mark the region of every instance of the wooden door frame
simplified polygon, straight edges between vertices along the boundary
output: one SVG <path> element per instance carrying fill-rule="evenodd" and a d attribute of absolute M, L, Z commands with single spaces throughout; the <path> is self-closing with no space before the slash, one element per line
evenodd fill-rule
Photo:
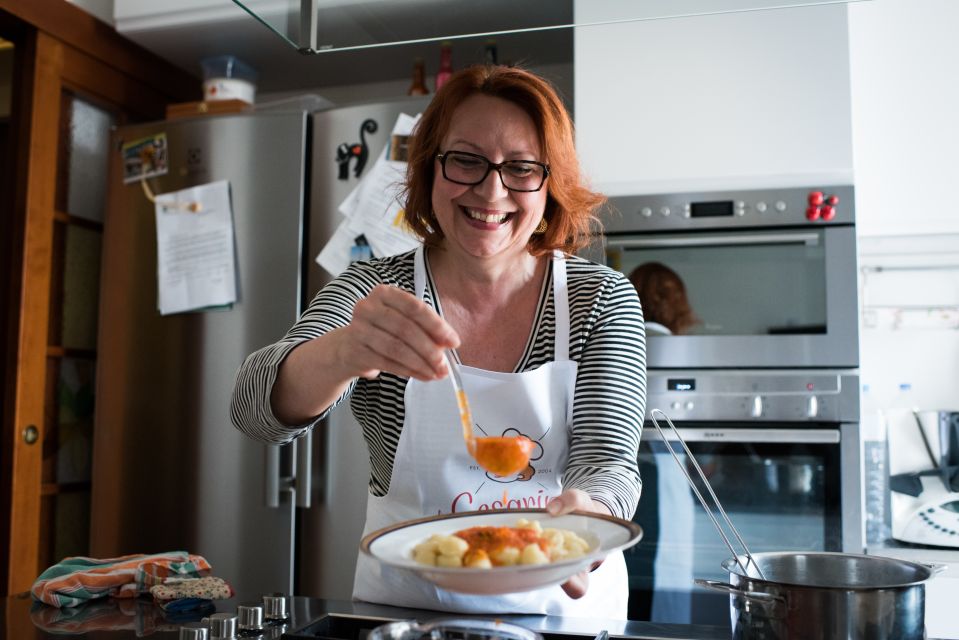
<path fill-rule="evenodd" d="M 14 272 L 19 271 L 19 281 L 14 284 L 13 298 L 19 302 L 17 317 L 12 318 L 16 369 L 8 383 L 13 390 L 13 403 L 7 410 L 12 422 L 5 431 L 5 451 L 9 451 L 10 519 L 6 552 L 8 558 L 6 594 L 27 590 L 36 576 L 39 550 L 40 497 L 44 411 L 49 303 L 53 240 L 54 202 L 59 119 L 63 45 L 39 31 L 25 44 L 31 63 L 19 102 L 21 134 L 17 147 L 26 155 L 24 163 L 18 163 L 15 212 L 22 212 L 22 239 L 14 264 Z M 40 436 L 34 443 L 27 443 L 25 434 L 32 426 Z"/>
<path fill-rule="evenodd" d="M 61 96 L 65 89 L 110 105 L 138 120 L 162 119 L 167 103 L 196 99 L 200 82 L 121 37 L 111 28 L 64 0 L 0 1 L 0 24 L 10 24 L 12 13 L 26 32 L 17 43 L 18 71 L 13 120 L 17 123 L 13 231 L 8 325 L 6 340 L 7 354 L 0 449 L 3 464 L 2 503 L 9 517 L 0 533 L 0 596 L 27 591 L 37 577 L 40 539 L 41 480 L 44 431 L 50 301 L 56 209 L 57 159 L 60 144 Z M 25 442 L 24 433 L 32 424 L 40 436 L 32 445 Z"/>

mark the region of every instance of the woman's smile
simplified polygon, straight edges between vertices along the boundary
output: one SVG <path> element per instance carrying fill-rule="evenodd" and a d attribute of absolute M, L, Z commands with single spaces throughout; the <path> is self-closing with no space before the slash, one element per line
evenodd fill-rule
<path fill-rule="evenodd" d="M 460 208 L 465 214 L 471 223 L 478 228 L 487 229 L 495 229 L 512 219 L 512 212 L 508 212 L 471 207 L 460 206 Z"/>

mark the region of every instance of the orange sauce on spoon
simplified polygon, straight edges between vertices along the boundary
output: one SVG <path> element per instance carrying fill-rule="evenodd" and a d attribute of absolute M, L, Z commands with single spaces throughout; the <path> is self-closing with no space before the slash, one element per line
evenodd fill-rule
<path fill-rule="evenodd" d="M 534 447 L 533 442 L 524 436 L 511 437 L 501 436 L 475 437 L 472 431 L 472 419 L 465 391 L 457 385 L 456 394 L 465 444 L 468 451 L 481 467 L 497 476 L 507 476 L 521 471 L 527 467 Z"/>

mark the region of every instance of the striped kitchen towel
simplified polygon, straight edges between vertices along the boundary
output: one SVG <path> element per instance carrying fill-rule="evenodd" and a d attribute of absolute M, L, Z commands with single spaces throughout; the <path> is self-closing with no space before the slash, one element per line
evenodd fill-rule
<path fill-rule="evenodd" d="M 97 559 L 85 557 L 69 557 L 45 570 L 36 580 L 30 592 L 35 599 L 56 607 L 71 607 L 102 597 L 132 598 L 149 591 L 150 586 L 162 583 L 168 576 L 199 577 L 210 570 L 210 565 L 203 557 L 183 551 L 175 551 L 156 554 L 137 554 L 107 559 Z"/>

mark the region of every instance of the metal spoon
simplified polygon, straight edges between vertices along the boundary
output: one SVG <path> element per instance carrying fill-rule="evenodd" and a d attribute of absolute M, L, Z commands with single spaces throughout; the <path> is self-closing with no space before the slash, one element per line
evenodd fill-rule
<path fill-rule="evenodd" d="M 463 386 L 459 366 L 450 350 L 446 349 L 445 354 L 457 400 L 464 439 L 467 450 L 480 466 L 490 472 L 500 476 L 506 476 L 519 472 L 528 466 L 534 443 L 524 436 L 513 437 L 499 436 L 475 437 L 472 430 L 473 422 L 466 393 Z"/>

